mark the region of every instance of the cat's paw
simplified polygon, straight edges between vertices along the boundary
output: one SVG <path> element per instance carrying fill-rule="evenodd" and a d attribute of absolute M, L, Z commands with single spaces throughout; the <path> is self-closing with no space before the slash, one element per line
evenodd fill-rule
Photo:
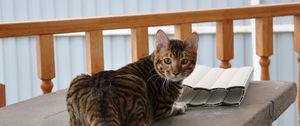
<path fill-rule="evenodd" d="M 186 112 L 187 110 L 187 105 L 184 103 L 176 103 L 175 102 L 174 107 L 175 105 L 178 110 L 178 114 L 181 114 Z"/>

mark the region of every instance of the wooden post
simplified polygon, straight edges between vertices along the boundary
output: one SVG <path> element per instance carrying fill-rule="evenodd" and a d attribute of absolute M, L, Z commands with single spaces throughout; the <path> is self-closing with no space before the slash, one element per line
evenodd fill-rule
<path fill-rule="evenodd" d="M 88 71 L 90 74 L 94 74 L 96 73 L 104 70 L 104 59 L 103 42 L 103 38 L 102 31 L 100 30 L 98 31 L 92 31 L 86 32 L 86 59 Z"/>
<path fill-rule="evenodd" d="M 273 21 L 272 17 L 265 17 L 261 18 L 257 18 L 256 21 L 256 54 L 261 57 L 260 61 L 261 69 L 261 80 L 270 80 L 269 69 L 270 62 L 269 57 L 270 56 L 273 54 Z"/>
<path fill-rule="evenodd" d="M 5 89 L 5 85 L 4 85 L 0 83 L 0 108 L 5 106 L 6 104 L 6 100 Z"/>
<path fill-rule="evenodd" d="M 54 46 L 53 35 L 51 34 L 48 35 L 40 35 L 39 34 L 36 49 L 37 47 L 37 56 L 38 74 L 39 77 L 42 81 L 41 88 L 44 94 L 52 92 L 53 84 L 51 80 L 55 77 L 55 72 L 54 53 Z"/>
<path fill-rule="evenodd" d="M 137 61 L 141 58 L 147 56 L 149 52 L 148 51 L 148 27 L 143 27 L 139 28 L 132 28 L 131 31 L 132 50 L 132 60 L 133 62 Z"/>
<path fill-rule="evenodd" d="M 299 53 L 298 54 L 298 59 L 297 57 L 298 63 L 298 113 L 300 116 L 300 92 L 299 94 L 300 88 L 300 15 L 296 16 L 294 16 L 294 48 L 295 52 Z M 300 119 L 299 122 L 300 124 Z"/>
<path fill-rule="evenodd" d="M 234 55 L 234 48 L 233 41 L 234 36 L 233 29 L 233 20 L 225 20 L 223 21 L 219 21 L 217 22 L 216 33 L 216 40 L 217 58 L 222 61 L 221 62 L 220 67 L 223 68 L 229 68 L 231 67 L 230 60 L 233 59 Z"/>
<path fill-rule="evenodd" d="M 192 33 L 192 24 L 188 23 L 189 24 L 185 24 L 175 25 L 175 38 L 180 40 L 184 40 L 189 35 Z"/>

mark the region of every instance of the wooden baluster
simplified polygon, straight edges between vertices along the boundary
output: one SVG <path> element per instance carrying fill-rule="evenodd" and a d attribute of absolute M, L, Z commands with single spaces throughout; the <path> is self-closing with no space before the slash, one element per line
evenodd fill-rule
<path fill-rule="evenodd" d="M 272 17 L 265 17 L 261 18 L 257 18 L 256 21 L 256 54 L 261 57 L 260 61 L 261 69 L 261 80 L 270 80 L 269 69 L 270 62 L 269 57 L 270 56 L 273 54 L 273 22 Z"/>
<path fill-rule="evenodd" d="M 225 21 L 221 21 L 217 22 L 216 33 L 216 40 L 217 58 L 222 61 L 221 62 L 220 67 L 223 68 L 229 68 L 231 67 L 230 60 L 233 59 L 234 55 L 234 51 L 233 40 L 234 36 L 233 29 L 233 20 L 223 20 Z"/>
<path fill-rule="evenodd" d="M 6 100 L 5 89 L 5 85 L 4 85 L 0 83 L 0 107 L 4 107 L 6 104 Z"/>
<path fill-rule="evenodd" d="M 40 35 L 39 34 L 36 49 L 37 47 L 37 56 L 38 74 L 39 77 L 42 81 L 41 88 L 44 94 L 52 92 L 53 84 L 51 80 L 55 77 L 55 71 L 54 52 L 54 46 L 53 35 L 51 34 L 48 35 Z"/>
<path fill-rule="evenodd" d="M 139 28 L 132 28 L 131 31 L 132 50 L 132 60 L 133 62 L 137 61 L 141 58 L 147 56 L 149 52 L 148 51 L 148 27 L 143 27 Z"/>
<path fill-rule="evenodd" d="M 188 23 L 189 24 L 185 24 L 175 25 L 175 38 L 181 40 L 182 40 L 189 36 L 192 32 L 192 24 Z"/>
<path fill-rule="evenodd" d="M 297 58 L 298 62 L 298 92 L 300 91 L 300 15 L 296 16 L 294 18 L 294 49 L 298 54 L 298 60 Z M 300 93 L 298 93 L 298 114 L 300 115 Z M 299 122 L 300 124 L 300 119 Z"/>
<path fill-rule="evenodd" d="M 97 30 L 99 31 L 90 31 L 86 32 L 86 59 L 88 71 L 90 74 L 94 74 L 96 73 L 104 70 L 104 59 L 103 42 L 103 35 L 101 30 Z"/>

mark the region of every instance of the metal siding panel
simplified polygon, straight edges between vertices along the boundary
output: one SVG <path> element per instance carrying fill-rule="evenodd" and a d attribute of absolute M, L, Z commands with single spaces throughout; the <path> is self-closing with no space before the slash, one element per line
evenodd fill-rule
<path fill-rule="evenodd" d="M 82 2 L 81 0 L 73 0 L 70 2 L 71 1 L 67 1 L 68 11 L 67 9 L 68 13 L 68 17 L 82 17 L 82 9 L 83 9 L 82 5 L 81 1 Z"/>
<path fill-rule="evenodd" d="M 1 6 L 2 14 L 2 20 L 3 22 L 7 22 L 14 21 L 15 19 L 14 3 L 14 0 L 2 0 Z"/>
<path fill-rule="evenodd" d="M 153 0 L 153 12 L 167 11 L 168 9 L 168 5 L 167 0 Z"/>
<path fill-rule="evenodd" d="M 245 56 L 244 54 L 245 59 L 244 59 L 246 64 L 245 65 L 249 66 L 253 66 L 252 55 L 253 54 L 252 49 L 252 45 L 251 41 L 252 43 L 251 33 L 249 33 L 245 35 L 244 40 L 244 44 L 245 42 L 244 46 L 245 52 Z"/>
<path fill-rule="evenodd" d="M 295 60 L 293 58 L 293 34 L 291 33 L 277 33 L 276 36 L 277 40 L 276 41 L 277 47 L 275 48 L 276 52 L 275 57 L 276 57 L 280 60 L 277 60 L 277 64 L 279 65 L 276 69 L 277 69 L 278 77 L 276 80 L 291 81 L 294 79 L 292 75 L 291 77 L 292 70 L 297 68 L 293 68 L 293 62 L 295 62 Z M 279 125 L 296 125 L 297 119 L 299 119 L 294 116 L 295 117 L 290 117 L 290 115 L 296 115 L 297 113 L 295 104 L 293 104 L 293 105 L 289 107 L 289 109 L 284 112 L 280 117 L 278 120 Z M 284 67 L 282 67 L 283 65 L 284 63 Z"/>
<path fill-rule="evenodd" d="M 101 16 L 109 15 L 111 13 L 110 10 L 111 12 L 110 4 L 110 0 L 100 0 L 102 1 L 96 0 L 96 15 Z"/>
<path fill-rule="evenodd" d="M 212 0 L 206 1 L 208 0 L 198 0 L 198 8 L 211 8 L 213 4 Z"/>
<path fill-rule="evenodd" d="M 125 56 L 126 54 L 125 60 L 125 64 L 128 64 L 132 62 L 132 52 L 131 54 L 132 50 L 131 52 L 132 47 L 131 49 L 132 45 L 131 47 L 131 36 L 127 35 L 125 37 L 124 35 L 125 43 Z"/>
<path fill-rule="evenodd" d="M 123 4 L 124 8 L 125 15 L 126 14 L 132 14 L 140 12 L 139 11 L 139 7 L 138 9 L 139 4 L 138 0 L 132 0 L 129 2 L 124 2 L 124 6 Z"/>
<path fill-rule="evenodd" d="M 55 13 L 55 18 L 67 18 L 69 16 L 68 13 L 68 1 L 66 0 L 56 0 L 54 1 Z"/>
<path fill-rule="evenodd" d="M 151 12 L 153 11 L 153 1 L 151 0 L 139 0 L 138 9 L 139 7 L 138 11 L 139 9 L 139 12 L 144 12 L 142 13 Z"/>
<path fill-rule="evenodd" d="M 31 89 L 33 92 L 31 92 L 31 95 L 34 96 L 38 96 L 42 94 L 41 87 L 40 89 L 41 81 L 38 77 L 37 68 L 37 66 L 36 45 L 37 40 L 36 37 L 31 37 L 29 38 L 30 48 L 30 55 L 31 63 L 29 67 L 31 67 L 32 68 L 31 73 L 32 71 L 31 76 L 31 80 L 32 84 Z M 56 84 L 55 82 L 54 85 Z"/>
<path fill-rule="evenodd" d="M 88 16 L 86 17 L 91 16 L 95 16 L 96 14 L 96 9 L 97 5 L 95 0 L 81 0 L 82 8 L 82 16 Z"/>
<path fill-rule="evenodd" d="M 24 100 L 30 98 L 31 98 L 31 89 L 32 83 L 30 78 L 31 72 L 32 74 L 31 70 L 32 70 L 30 66 L 30 45 L 28 37 L 19 37 L 21 38 L 16 38 L 16 42 L 17 60 L 18 61 L 17 64 L 18 83 L 18 87 L 19 95 L 18 93 L 19 100 Z"/>
<path fill-rule="evenodd" d="M 41 13 L 41 19 L 48 19 L 55 18 L 55 11 L 60 11 L 55 9 L 58 7 L 56 7 L 55 2 L 54 0 L 42 0 L 40 1 L 41 3 L 40 7 Z"/>
<path fill-rule="evenodd" d="M 198 0 L 189 0 L 189 2 L 184 1 L 186 0 L 181 0 L 182 5 L 182 9 L 185 10 L 196 9 L 197 8 Z"/>
<path fill-rule="evenodd" d="M 113 70 L 120 68 L 126 64 L 126 57 L 125 59 L 126 55 L 126 49 L 124 41 L 125 41 L 125 37 L 123 36 L 115 36 L 110 39 L 112 40 L 111 43 L 112 51 L 110 59 L 111 57 L 112 61 L 112 69 L 115 69 Z"/>
<path fill-rule="evenodd" d="M 210 66 L 214 66 L 215 62 L 214 64 L 215 60 L 214 59 L 216 58 L 215 53 L 215 41 L 214 37 L 215 35 L 210 34 L 206 34 L 204 35 L 200 35 L 199 38 L 198 49 L 197 64 L 205 65 Z"/>
<path fill-rule="evenodd" d="M 124 14 L 124 1 L 122 0 L 111 0 L 110 3 L 111 1 L 109 8 L 110 6 L 111 14 L 112 15 L 119 15 Z"/>
<path fill-rule="evenodd" d="M 7 39 L 3 39 L 4 53 L 4 58 L 5 64 L 4 68 L 6 73 L 5 74 L 6 76 L 5 80 L 7 80 L 3 83 L 6 83 L 7 97 L 7 104 L 15 103 L 15 102 L 19 101 L 19 97 L 18 96 L 19 92 L 18 77 L 18 64 L 17 66 L 18 61 L 17 60 L 18 56 L 16 52 L 16 45 L 15 38 L 5 38 Z"/>
<path fill-rule="evenodd" d="M 4 44 L 2 40 L 4 39 L 0 39 L 0 83 L 4 83 L 5 85 L 4 81 L 5 83 L 5 73 L 6 75 L 5 66 L 5 60 L 4 59 L 5 55 L 4 48 Z"/>
<path fill-rule="evenodd" d="M 71 78 L 73 78 L 82 73 L 87 73 L 86 57 L 85 53 L 86 54 L 85 44 L 84 42 L 85 38 L 83 37 L 77 36 L 73 36 L 75 37 L 69 37 L 70 43 L 70 56 L 71 74 Z"/>
<path fill-rule="evenodd" d="M 245 52 L 244 45 L 245 45 L 244 36 L 241 34 L 234 34 L 234 57 L 231 61 L 232 67 L 240 67 L 245 65 L 244 58 L 245 60 L 244 54 L 245 54 L 244 50 Z"/>
<path fill-rule="evenodd" d="M 105 70 L 111 70 L 112 68 L 112 59 L 111 61 L 112 53 L 111 36 L 104 36 L 103 42 L 104 48 L 104 60 L 105 58 L 104 62 L 104 66 Z"/>
<path fill-rule="evenodd" d="M 156 46 L 155 35 L 151 35 L 150 37 L 149 35 L 149 54 L 153 52 L 155 50 Z"/>
<path fill-rule="evenodd" d="M 55 40 L 55 56 L 56 78 L 57 82 L 54 84 L 54 88 L 52 89 L 56 90 L 60 89 L 67 88 L 66 84 L 67 85 L 70 83 L 71 79 L 71 74 L 70 57 L 70 50 L 69 37 L 56 37 Z"/>
<path fill-rule="evenodd" d="M 182 5 L 181 0 L 167 0 L 167 4 L 166 4 L 168 12 L 169 11 L 181 10 L 182 9 Z"/>
<path fill-rule="evenodd" d="M 27 0 L 18 0 L 18 1 L 14 3 L 15 15 L 15 21 L 23 21 L 27 20 L 27 14 L 28 16 L 27 11 L 28 11 L 27 8 Z"/>
<path fill-rule="evenodd" d="M 41 9 L 40 9 L 41 7 L 40 0 L 29 0 L 27 5 L 28 7 L 27 6 L 28 12 L 28 18 L 26 19 L 31 20 L 36 20 L 41 19 Z"/>

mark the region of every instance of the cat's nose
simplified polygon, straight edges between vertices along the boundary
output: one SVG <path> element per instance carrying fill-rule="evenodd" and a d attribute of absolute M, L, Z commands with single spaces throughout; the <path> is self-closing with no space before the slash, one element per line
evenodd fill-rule
<path fill-rule="evenodd" d="M 179 73 L 180 72 L 176 70 L 172 72 L 173 74 L 173 75 L 177 76 Z"/>

